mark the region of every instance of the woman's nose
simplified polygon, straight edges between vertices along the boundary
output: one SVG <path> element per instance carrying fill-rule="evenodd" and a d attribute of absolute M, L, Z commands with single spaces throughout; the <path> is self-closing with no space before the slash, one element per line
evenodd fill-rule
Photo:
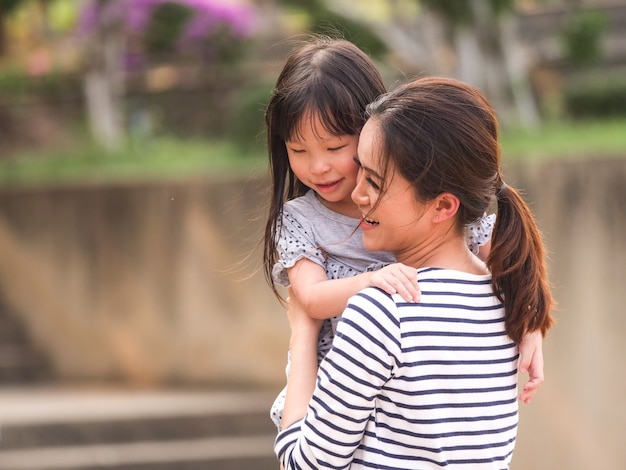
<path fill-rule="evenodd" d="M 364 181 L 365 179 L 363 175 L 363 171 L 359 170 L 355 188 L 354 189 L 351 194 L 351 197 L 354 203 L 360 206 L 367 205 L 368 199 L 366 192 L 364 190 Z"/>

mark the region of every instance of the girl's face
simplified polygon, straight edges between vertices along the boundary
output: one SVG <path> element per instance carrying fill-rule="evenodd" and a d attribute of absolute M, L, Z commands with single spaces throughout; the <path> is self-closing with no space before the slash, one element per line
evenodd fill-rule
<path fill-rule="evenodd" d="M 418 250 L 428 227 L 423 217 L 428 206 L 418 201 L 414 189 L 408 181 L 390 168 L 383 182 L 384 170 L 379 166 L 378 123 L 370 120 L 365 125 L 361 133 L 358 145 L 358 163 L 360 167 L 357 184 L 352 194 L 352 198 L 359 208 L 362 218 L 363 241 L 366 248 L 373 251 L 389 251 L 394 253 L 399 261 Z M 380 191 L 384 185 L 384 193 Z"/>
<path fill-rule="evenodd" d="M 351 198 L 351 193 L 355 186 L 358 172 L 358 167 L 354 160 L 357 151 L 358 135 L 351 135 L 336 136 L 329 133 L 324 128 L 318 117 L 311 118 L 307 117 L 300 123 L 299 133 L 290 140 L 285 142 L 291 168 L 298 180 L 316 192 L 321 202 L 327 207 L 335 212 L 352 217 L 359 217 L 360 213 Z"/>

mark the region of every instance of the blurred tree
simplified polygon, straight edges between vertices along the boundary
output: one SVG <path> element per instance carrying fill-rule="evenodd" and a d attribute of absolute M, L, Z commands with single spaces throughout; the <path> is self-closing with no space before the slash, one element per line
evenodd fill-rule
<path fill-rule="evenodd" d="M 123 31 L 120 18 L 122 4 L 114 0 L 94 0 L 85 7 L 82 12 L 80 28 L 84 38 L 84 56 L 85 60 L 84 83 L 84 89 L 89 125 L 94 139 L 105 148 L 114 149 L 121 145 L 124 137 L 124 126 L 121 102 L 124 86 L 123 73 L 121 59 L 123 55 L 124 45 Z"/>
<path fill-rule="evenodd" d="M 18 6 L 28 0 L 1 0 L 0 3 L 0 57 L 4 55 L 6 51 L 6 40 L 5 21 L 8 15 L 18 8 Z"/>
<path fill-rule="evenodd" d="M 493 102 L 504 125 L 515 122 L 530 128 L 536 127 L 540 120 L 533 94 L 530 89 L 525 51 L 517 32 L 514 0 L 389 0 L 381 3 L 380 8 L 386 10 L 384 15 L 367 15 L 351 2 L 344 0 L 280 0 L 281 4 L 306 8 L 315 18 L 316 12 L 326 8 L 361 25 L 359 30 L 368 30 L 391 51 L 413 69 L 412 73 L 426 71 L 433 74 L 452 75 L 481 88 Z M 370 7 L 376 2 L 370 1 Z"/>
<path fill-rule="evenodd" d="M 250 36 L 253 31 L 254 11 L 245 4 L 229 4 L 211 0 L 90 0 L 82 9 L 79 27 L 85 43 L 85 92 L 89 122 L 94 138 L 105 147 L 114 148 L 121 144 L 125 135 L 125 124 L 121 104 L 127 71 L 144 67 L 150 58 L 160 59 L 166 51 L 177 57 L 187 54 L 199 63 L 215 61 L 232 55 L 232 51 L 241 40 Z"/>
<path fill-rule="evenodd" d="M 518 36 L 515 12 L 515 0 L 469 0 L 462 2 L 454 0 L 418 0 L 429 10 L 440 16 L 447 27 L 449 36 L 456 52 L 458 78 L 481 88 L 489 97 L 498 111 L 501 119 L 506 124 L 513 122 L 519 123 L 528 128 L 536 128 L 540 120 L 536 104 L 530 88 L 527 66 L 523 46 Z"/>
<path fill-rule="evenodd" d="M 173 50 L 176 42 L 183 32 L 185 25 L 193 15 L 193 11 L 184 5 L 176 3 L 164 3 L 155 7 L 147 24 L 143 33 L 143 40 L 147 52 L 158 56 Z"/>
<path fill-rule="evenodd" d="M 560 33 L 565 56 L 573 65 L 582 66 L 591 64 L 601 59 L 602 55 L 601 41 L 602 35 L 607 27 L 607 20 L 604 14 L 598 11 L 589 10 L 587 11 L 575 11 L 570 14 Z"/>
<path fill-rule="evenodd" d="M 316 34 L 339 34 L 354 43 L 373 57 L 379 57 L 388 51 L 389 45 L 383 40 L 366 24 L 362 21 L 358 19 L 352 14 L 347 14 L 331 2 L 323 0 L 277 0 L 283 6 L 295 7 L 304 11 L 308 14 L 310 23 L 309 32 Z M 353 5 L 350 9 L 354 11 Z"/>

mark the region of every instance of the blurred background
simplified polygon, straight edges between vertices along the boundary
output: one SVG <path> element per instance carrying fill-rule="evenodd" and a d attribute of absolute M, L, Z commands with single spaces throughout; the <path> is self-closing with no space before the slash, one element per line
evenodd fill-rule
<path fill-rule="evenodd" d="M 263 123 L 264 107 L 294 40 L 312 32 L 341 36 L 356 43 L 376 61 L 389 87 L 421 75 L 449 75 L 479 86 L 498 109 L 506 182 L 522 190 L 536 215 L 548 249 L 551 279 L 558 302 L 557 324 L 544 341 L 546 381 L 531 405 L 524 405 L 512 469 L 625 469 L 626 383 L 624 371 L 626 320 L 626 1 L 605 0 L 0 0 L 0 469 L 277 469 L 272 447 L 275 432 L 267 414 L 274 396 L 282 387 L 289 331 L 285 313 L 262 278 L 260 245 L 269 195 Z"/>

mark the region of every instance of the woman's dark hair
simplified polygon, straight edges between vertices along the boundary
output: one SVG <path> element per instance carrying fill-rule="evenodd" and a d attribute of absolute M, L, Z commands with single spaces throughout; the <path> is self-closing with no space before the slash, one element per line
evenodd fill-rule
<path fill-rule="evenodd" d="M 318 117 L 327 132 L 335 136 L 359 134 L 365 121 L 365 107 L 386 90 L 383 79 L 371 59 L 355 45 L 347 40 L 316 36 L 297 47 L 288 58 L 279 76 L 265 113 L 271 182 L 271 198 L 268 218 L 264 234 L 264 249 L 263 260 L 265 277 L 275 293 L 279 298 L 272 276 L 272 269 L 277 260 L 276 241 L 283 206 L 285 201 L 304 195 L 308 188 L 296 178 L 290 166 L 285 142 L 302 132 L 300 127 L 308 117 Z"/>
<path fill-rule="evenodd" d="M 544 250 L 540 234 L 530 209 L 515 189 L 503 183 L 497 120 L 493 109 L 479 89 L 453 79 L 426 77 L 410 82 L 379 98 L 367 108 L 368 117 L 379 126 L 380 155 L 383 172 L 395 171 L 412 183 L 418 199 L 423 202 L 432 200 L 445 191 L 451 193 L 461 200 L 455 227 L 461 234 L 465 225 L 476 220 L 486 212 L 495 195 L 497 199 L 497 215 L 487 265 L 492 274 L 492 282 L 496 294 L 505 306 L 506 333 L 518 343 L 525 333 L 539 329 L 544 335 L 554 322 L 551 314 L 554 304 L 548 281 Z"/>

